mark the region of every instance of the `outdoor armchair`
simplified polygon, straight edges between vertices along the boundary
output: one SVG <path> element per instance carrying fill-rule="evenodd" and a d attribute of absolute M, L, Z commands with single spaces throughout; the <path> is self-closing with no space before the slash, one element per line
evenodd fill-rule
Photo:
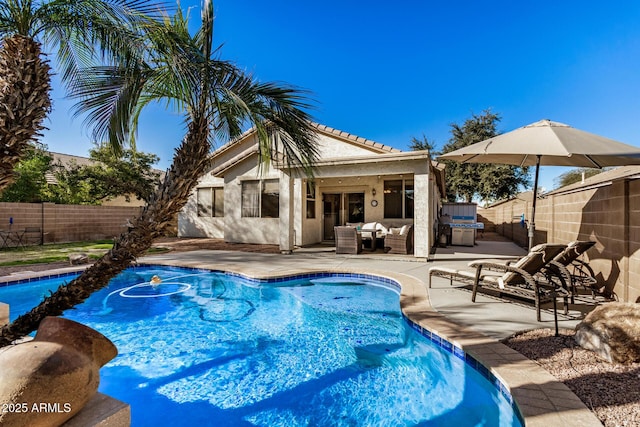
<path fill-rule="evenodd" d="M 359 254 L 362 250 L 362 240 L 361 235 L 355 227 L 349 226 L 335 226 L 334 228 L 336 247 L 336 254 Z"/>
<path fill-rule="evenodd" d="M 414 236 L 413 229 L 413 225 L 405 225 L 396 233 L 392 232 L 385 235 L 384 242 L 385 251 L 391 254 L 413 254 L 413 243 Z"/>
<path fill-rule="evenodd" d="M 473 261 L 468 265 L 474 270 L 459 270 L 443 267 L 432 267 L 429 271 L 429 287 L 431 287 L 432 275 L 448 278 L 451 284 L 456 281 L 472 285 L 472 303 L 476 300 L 477 292 L 483 288 L 488 288 L 503 294 L 514 296 L 518 298 L 533 301 L 535 305 L 537 320 L 541 321 L 540 306 L 548 301 L 553 303 L 554 320 L 557 334 L 557 311 L 556 298 L 562 295 L 564 302 L 564 309 L 566 314 L 568 309 L 568 294 L 565 290 L 567 278 L 553 270 L 547 268 L 554 258 L 563 251 L 566 245 L 550 244 L 543 244 L 533 247 L 528 254 L 512 264 L 506 264 L 490 260 L 481 260 Z"/>

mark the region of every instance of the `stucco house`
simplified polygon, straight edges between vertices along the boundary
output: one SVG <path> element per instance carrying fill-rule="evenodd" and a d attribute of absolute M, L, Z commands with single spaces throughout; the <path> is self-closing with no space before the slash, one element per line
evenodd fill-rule
<path fill-rule="evenodd" d="M 444 192 L 443 170 L 433 163 L 427 150 L 406 152 L 319 124 L 315 124 L 319 154 L 313 181 L 309 179 L 299 169 L 275 164 L 260 168 L 258 164 L 258 145 L 255 130 L 250 130 L 237 139 L 221 147 L 212 154 L 211 170 L 203 176 L 178 218 L 178 232 L 180 237 L 207 237 L 223 239 L 228 242 L 278 244 L 282 252 L 291 252 L 295 247 L 330 242 L 334 239 L 334 226 L 349 223 L 379 222 L 388 227 L 414 223 L 414 256 L 426 258 L 436 239 L 434 230 L 441 196 Z"/>

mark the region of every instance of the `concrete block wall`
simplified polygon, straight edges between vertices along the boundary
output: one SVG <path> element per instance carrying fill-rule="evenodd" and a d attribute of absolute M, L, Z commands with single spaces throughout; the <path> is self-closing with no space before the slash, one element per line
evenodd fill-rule
<path fill-rule="evenodd" d="M 496 232 L 496 220 L 497 222 L 496 215 L 497 211 L 493 210 L 487 210 L 479 206 L 477 212 L 477 217 L 478 221 L 483 223 L 485 227 L 484 232 Z"/>
<path fill-rule="evenodd" d="M 44 233 L 44 243 L 55 243 L 114 238 L 126 229 L 127 220 L 134 217 L 140 213 L 140 207 L 93 206 L 73 205 L 59 205 L 51 203 L 38 204 L 20 203 L 0 203 L 0 229 L 5 230 L 9 229 L 9 218 L 13 218 L 12 229 L 19 230 L 28 227 L 40 227 Z"/>
<path fill-rule="evenodd" d="M 586 258 L 596 273 L 598 280 L 614 291 L 621 301 L 640 302 L 640 180 L 633 177 L 615 180 L 595 186 L 564 192 L 559 192 L 537 200 L 536 211 L 536 228 L 535 243 L 551 242 L 558 243 L 567 243 L 573 240 L 593 240 L 598 243 L 586 254 Z M 531 208 L 530 204 L 521 200 L 513 200 L 483 210 L 482 216 L 491 220 L 495 224 L 497 232 L 526 248 L 527 242 L 526 229 L 521 229 L 514 217 L 524 211 L 528 219 Z"/>
<path fill-rule="evenodd" d="M 127 220 L 139 214 L 141 208 L 102 206 L 90 206 L 45 204 L 45 215 L 44 230 L 48 233 L 45 237 L 45 242 L 58 242 L 88 240 L 94 240 L 114 237 L 126 230 Z"/>
<path fill-rule="evenodd" d="M 626 281 L 629 285 L 628 289 L 630 294 L 624 300 L 639 302 L 636 296 L 640 295 L 640 180 L 628 181 L 629 186 L 628 191 L 628 219 L 629 223 L 628 228 L 628 251 L 629 255 Z"/>
<path fill-rule="evenodd" d="M 486 231 L 494 231 L 510 239 L 519 245 L 525 247 L 528 241 L 527 230 L 521 226 L 520 216 L 526 211 L 528 216 L 531 208 L 528 202 L 521 200 L 514 200 L 506 202 L 494 207 L 479 209 L 478 213 L 480 221 L 484 223 Z"/>

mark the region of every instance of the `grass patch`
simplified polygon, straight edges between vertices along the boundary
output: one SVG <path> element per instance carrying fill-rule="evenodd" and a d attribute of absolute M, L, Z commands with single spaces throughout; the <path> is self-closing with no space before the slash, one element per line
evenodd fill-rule
<path fill-rule="evenodd" d="M 61 261 L 68 261 L 68 257 L 51 256 L 49 257 L 44 257 L 36 259 L 20 260 L 10 261 L 4 262 L 0 262 L 0 266 L 17 266 L 34 264 L 47 263 L 51 263 Z"/>
<path fill-rule="evenodd" d="M 41 246 L 31 246 L 24 248 L 3 248 L 0 252 L 0 266 L 16 266 L 67 261 L 70 254 L 75 253 L 84 253 L 94 260 L 99 258 L 112 248 L 113 244 L 113 240 L 99 240 L 95 241 L 77 242 L 54 244 L 48 244 Z M 159 247 L 148 249 L 147 254 L 155 254 L 169 252 L 169 248 Z"/>

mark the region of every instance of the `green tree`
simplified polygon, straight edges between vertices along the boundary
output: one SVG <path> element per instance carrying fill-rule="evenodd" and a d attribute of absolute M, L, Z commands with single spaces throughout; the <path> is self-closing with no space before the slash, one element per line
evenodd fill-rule
<path fill-rule="evenodd" d="M 91 192 L 91 184 L 84 179 L 82 172 L 83 167 L 74 162 L 68 165 L 52 165 L 52 175 L 55 179 L 55 183 L 49 184 L 45 192 L 45 197 L 46 201 L 59 204 L 92 205 L 99 205 L 101 201 L 99 198 L 92 197 Z"/>
<path fill-rule="evenodd" d="M 258 82 L 234 65 L 218 58 L 219 49 L 213 49 L 213 4 L 205 0 L 202 12 L 202 25 L 194 37 L 189 34 L 186 18 L 180 12 L 160 23 L 149 22 L 144 35 L 145 43 L 131 42 L 132 47 L 141 46 L 145 48 L 122 53 L 120 62 L 113 66 L 83 70 L 84 77 L 75 88 L 74 95 L 83 98 L 81 111 L 89 111 L 89 120 L 95 123 L 97 134 L 108 134 L 112 143 L 121 144 L 126 140 L 130 130 L 134 132 L 140 111 L 152 101 L 172 102 L 184 112 L 187 129 L 185 137 L 175 152 L 173 163 L 140 215 L 132 220 L 129 229 L 116 238 L 112 249 L 68 285 L 62 286 L 32 310 L 1 329 L 0 346 L 5 345 L 35 329 L 46 315 L 58 315 L 89 297 L 92 293 L 106 286 L 108 281 L 149 248 L 155 238 L 162 236 L 176 213 L 185 205 L 200 176 L 207 170 L 214 137 L 226 140 L 240 135 L 245 124 L 252 124 L 258 141 L 262 160 L 278 159 L 311 173 L 316 156 L 315 133 L 308 114 L 302 109 L 309 106 L 306 93 L 287 85 Z"/>
<path fill-rule="evenodd" d="M 0 1 L 0 139 L 0 192 L 14 180 L 14 168 L 23 156 L 29 145 L 37 139 L 44 128 L 43 121 L 51 109 L 51 69 L 43 49 L 43 44 L 54 49 L 60 68 L 63 81 L 72 82 L 77 78 L 79 68 L 86 61 L 94 58 L 97 52 L 118 52 L 127 40 L 127 25 L 133 23 L 138 13 L 152 10 L 153 5 L 141 0 L 52 0 L 48 1 L 18 0 Z"/>
<path fill-rule="evenodd" d="M 435 148 L 435 143 L 428 140 L 428 139 L 423 133 L 422 140 L 415 137 L 412 137 L 409 148 L 414 151 L 428 150 L 434 154 L 438 154 L 433 151 Z"/>
<path fill-rule="evenodd" d="M 158 156 L 128 149 L 117 155 L 106 146 L 98 146 L 90 151 L 90 158 L 94 163 L 85 165 L 53 163 L 53 158 L 40 143 L 28 148 L 25 155 L 15 168 L 16 178 L 0 195 L 0 201 L 29 203 L 38 202 L 49 202 L 64 204 L 98 205 L 105 201 L 122 195 L 129 201 L 131 196 L 141 199 L 147 200 L 153 192 L 158 183 L 159 174 L 151 166 L 158 161 Z"/>
<path fill-rule="evenodd" d="M 128 202 L 132 196 L 147 201 L 159 183 L 159 175 L 151 166 L 159 160 L 158 156 L 137 151 L 133 149 L 126 149 L 117 154 L 106 144 L 101 144 L 90 150 L 90 158 L 94 163 L 83 165 L 58 165 L 53 174 L 58 184 L 49 186 L 48 195 L 48 200 L 56 203 L 67 204 L 99 204 L 107 200 L 123 195 Z"/>
<path fill-rule="evenodd" d="M 15 179 L 0 195 L 0 201 L 5 202 L 19 202 L 30 203 L 46 201 L 47 187 L 46 173 L 51 170 L 52 157 L 41 144 L 37 144 L 28 146 L 22 159 L 15 168 Z"/>
<path fill-rule="evenodd" d="M 518 193 L 520 186 L 527 186 L 529 183 L 527 167 L 522 168 L 508 165 L 486 164 L 466 164 L 447 160 L 445 163 L 447 200 L 452 201 L 463 200 L 470 203 L 475 196 L 483 200 L 497 200 L 510 197 Z M 472 144 L 485 140 L 498 135 L 497 125 L 501 118 L 490 110 L 486 110 L 478 115 L 474 114 L 461 125 L 457 124 L 451 124 L 451 132 L 452 136 L 448 143 L 444 146 L 442 152 L 447 153 Z"/>

